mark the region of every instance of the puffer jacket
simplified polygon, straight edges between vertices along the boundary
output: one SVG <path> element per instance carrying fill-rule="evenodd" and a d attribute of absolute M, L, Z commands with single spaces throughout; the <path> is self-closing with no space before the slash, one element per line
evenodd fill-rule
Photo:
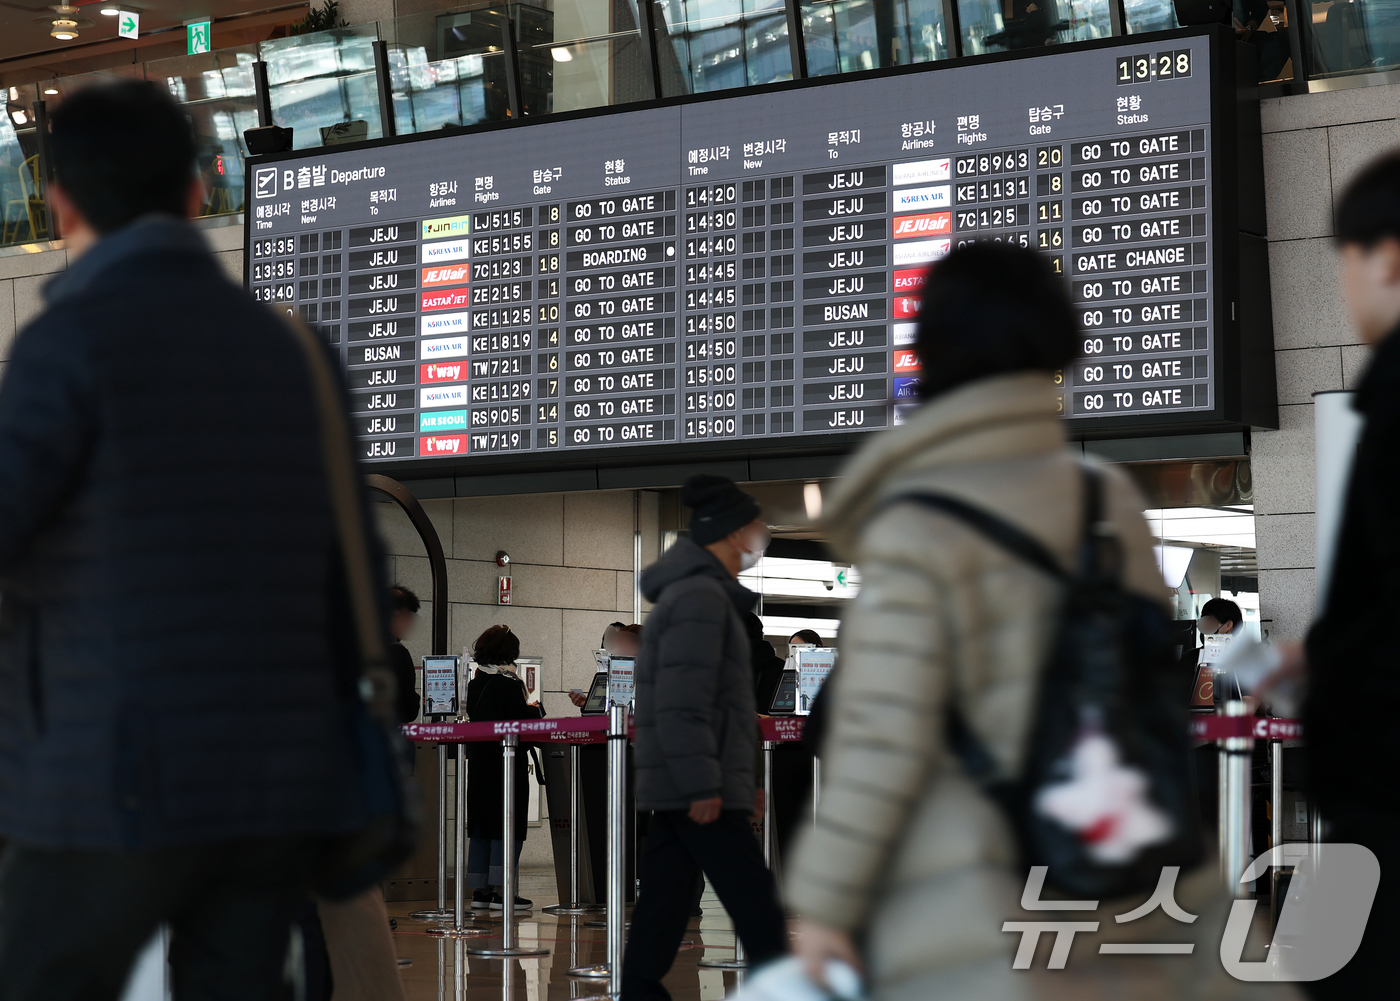
<path fill-rule="evenodd" d="M 1067 447 L 1050 380 L 1041 374 L 1023 373 L 971 383 L 926 404 L 907 425 L 874 437 L 848 464 L 827 502 L 826 519 L 833 550 L 861 568 L 862 589 L 843 619 L 830 719 L 822 751 L 822 790 L 817 825 L 806 833 L 788 867 L 787 902 L 810 920 L 852 932 L 864 951 L 876 1001 L 1016 1001 L 1031 998 L 1227 998 L 1274 990 L 1235 982 L 1224 973 L 1218 955 L 1227 907 L 1213 864 L 1179 876 L 1174 899 L 1200 920 L 1182 925 L 1158 911 L 1124 925 L 1113 920 L 1145 900 L 1102 902 L 1094 912 L 1023 911 L 1013 837 L 997 808 L 968 780 L 944 741 L 944 706 L 955 698 L 969 724 L 1003 768 L 1014 773 L 1025 749 L 1039 678 L 1055 628 L 1062 586 L 950 516 L 918 505 L 884 503 L 896 494 L 919 490 L 951 494 L 1021 526 L 1069 565 L 1080 535 L 1083 491 L 1079 460 Z M 1166 598 L 1142 512 L 1144 504 L 1125 474 L 1104 468 L 1106 512 L 1123 542 L 1125 585 L 1138 594 Z M 1066 969 L 1049 972 L 1044 939 L 1030 971 L 1012 971 L 1021 934 L 1003 930 L 1004 921 L 1098 921 L 1097 932 L 1076 934 Z M 1098 945 L 1103 942 L 1196 942 L 1191 956 L 1099 956 Z"/>
<path fill-rule="evenodd" d="M 689 539 L 681 539 L 641 575 L 642 594 L 655 605 L 648 617 L 636 676 L 635 767 L 638 806 L 645 810 L 686 810 L 693 801 L 721 795 L 724 809 L 754 809 L 754 763 L 757 746 L 754 688 L 749 641 L 742 615 L 753 607 L 758 597 L 733 578 L 715 556 Z"/>

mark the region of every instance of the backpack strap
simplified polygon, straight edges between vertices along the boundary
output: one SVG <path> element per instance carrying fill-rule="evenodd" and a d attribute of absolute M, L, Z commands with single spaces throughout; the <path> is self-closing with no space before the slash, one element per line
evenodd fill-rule
<path fill-rule="evenodd" d="M 1045 545 L 1020 528 L 986 510 L 949 495 L 921 492 L 911 492 L 891 497 L 884 506 L 888 506 L 902 502 L 911 502 L 947 514 L 964 523 L 1019 558 L 1061 581 L 1067 581 L 1070 575 Z"/>

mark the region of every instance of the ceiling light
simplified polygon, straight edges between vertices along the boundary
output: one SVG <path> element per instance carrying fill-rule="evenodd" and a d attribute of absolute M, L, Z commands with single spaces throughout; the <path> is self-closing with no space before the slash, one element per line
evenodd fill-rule
<path fill-rule="evenodd" d="M 122 7 L 115 5 L 107 5 L 100 8 L 100 13 L 107 16 L 116 16 L 122 12 Z"/>
<path fill-rule="evenodd" d="M 28 119 L 26 113 L 22 110 L 17 110 L 11 111 L 11 116 L 14 124 L 17 126 L 22 126 L 27 124 Z"/>
<path fill-rule="evenodd" d="M 566 47 L 556 47 L 551 50 L 551 54 L 554 61 L 562 63 L 572 61 L 572 55 Z"/>
<path fill-rule="evenodd" d="M 76 29 L 77 25 L 75 21 L 68 19 L 60 18 L 53 20 L 52 25 L 51 36 L 60 40 L 71 40 L 78 37 L 78 33 Z"/>
<path fill-rule="evenodd" d="M 43 91 L 44 94 L 52 96 L 58 94 L 59 92 L 54 83 L 49 83 Z"/>

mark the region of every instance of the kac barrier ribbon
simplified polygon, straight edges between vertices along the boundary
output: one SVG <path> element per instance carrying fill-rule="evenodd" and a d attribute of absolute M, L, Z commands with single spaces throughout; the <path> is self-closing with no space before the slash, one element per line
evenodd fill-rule
<path fill-rule="evenodd" d="M 1190 724 L 1190 736 L 1195 739 L 1214 740 L 1237 737 L 1250 738 L 1261 740 L 1297 740 L 1303 738 L 1303 726 L 1301 720 L 1265 717 L 1208 715 L 1193 715 Z"/>
<path fill-rule="evenodd" d="M 516 734 L 522 741 L 536 743 L 571 743 L 584 744 L 605 742 L 608 723 L 606 715 L 544 718 L 535 720 L 406 724 L 401 728 L 405 738 L 414 742 L 458 743 L 500 740 L 505 735 Z M 1245 737 L 1263 740 L 1298 740 L 1304 735 L 1301 720 L 1263 717 L 1229 717 L 1213 715 L 1196 715 L 1190 721 L 1190 736 L 1195 739 L 1214 740 L 1235 737 Z M 759 725 L 763 741 L 792 742 L 801 740 L 805 722 L 804 717 L 759 717 Z"/>
<path fill-rule="evenodd" d="M 516 734 L 523 742 L 542 743 L 602 743 L 607 740 L 608 718 L 602 715 L 568 717 L 550 717 L 532 720 L 428 723 L 404 724 L 401 731 L 408 741 L 424 743 L 454 743 L 496 741 L 509 734 Z M 801 740 L 805 720 L 800 717 L 761 717 L 759 721 L 763 740 L 786 742 Z"/>

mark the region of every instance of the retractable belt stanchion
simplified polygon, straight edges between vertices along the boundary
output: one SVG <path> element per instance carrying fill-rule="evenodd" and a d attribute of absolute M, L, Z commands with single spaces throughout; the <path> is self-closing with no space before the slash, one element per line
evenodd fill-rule
<path fill-rule="evenodd" d="M 437 908 L 414 911 L 408 916 L 413 920 L 426 921 L 438 921 L 453 920 L 455 916 L 454 911 L 446 907 L 447 835 L 447 745 L 439 742 L 437 748 L 438 782 L 438 881 Z"/>
<path fill-rule="evenodd" d="M 456 786 L 456 821 L 453 925 L 446 927 L 429 928 L 429 936 L 448 938 L 462 938 L 489 934 L 489 929 L 466 925 L 465 889 L 466 879 L 466 844 L 467 840 L 466 817 L 466 756 L 460 748 L 457 755 Z"/>
<path fill-rule="evenodd" d="M 1241 900 L 1248 896 L 1248 886 L 1239 880 L 1248 862 L 1251 806 L 1250 797 L 1250 769 L 1254 739 L 1247 736 L 1231 736 L 1219 740 L 1221 786 L 1220 845 L 1222 872 L 1231 896 Z M 1247 705 L 1242 700 L 1230 700 L 1222 706 L 1225 717 L 1244 717 L 1248 715 Z"/>
<path fill-rule="evenodd" d="M 503 883 L 502 887 L 503 907 L 502 941 L 500 946 L 470 946 L 464 951 L 473 955 L 493 957 L 540 956 L 550 953 L 547 949 L 523 947 L 517 941 L 515 919 L 515 900 L 517 896 L 517 875 L 514 852 L 516 807 L 515 784 L 515 761 L 519 743 L 519 735 L 511 733 L 502 736 L 503 814 Z"/>
<path fill-rule="evenodd" d="M 622 958 L 625 941 L 625 877 L 626 746 L 628 735 L 628 708 L 624 705 L 610 704 L 609 712 L 607 773 L 608 777 L 606 840 L 607 869 L 605 926 L 607 959 L 605 963 L 572 968 L 567 972 L 570 977 L 608 980 L 608 993 L 586 1000 L 595 1001 L 619 996 L 621 989 Z"/>
<path fill-rule="evenodd" d="M 1270 847 L 1275 848 L 1283 843 L 1282 795 L 1283 779 L 1283 742 L 1276 739 L 1269 742 L 1271 772 L 1270 813 Z M 1279 911 L 1278 889 L 1283 866 L 1280 860 L 1270 867 L 1270 927 L 1276 927 Z"/>
<path fill-rule="evenodd" d="M 569 744 L 569 764 L 570 784 L 569 795 L 570 819 L 570 902 L 546 906 L 541 910 L 552 915 L 578 915 L 593 912 L 598 905 L 582 903 L 580 899 L 580 879 L 579 874 L 580 852 L 580 788 L 579 745 Z"/>

